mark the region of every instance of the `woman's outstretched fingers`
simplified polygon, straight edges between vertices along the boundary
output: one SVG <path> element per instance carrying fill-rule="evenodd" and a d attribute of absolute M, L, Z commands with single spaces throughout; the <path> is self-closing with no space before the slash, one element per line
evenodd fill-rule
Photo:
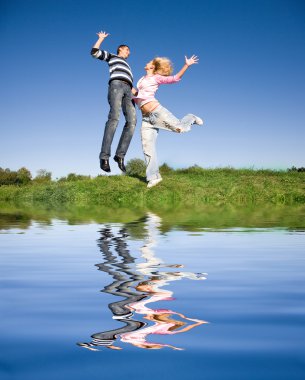
<path fill-rule="evenodd" d="M 190 66 L 190 65 L 198 63 L 199 59 L 197 56 L 193 55 L 189 58 L 188 59 L 185 55 L 185 61 L 188 66 Z"/>

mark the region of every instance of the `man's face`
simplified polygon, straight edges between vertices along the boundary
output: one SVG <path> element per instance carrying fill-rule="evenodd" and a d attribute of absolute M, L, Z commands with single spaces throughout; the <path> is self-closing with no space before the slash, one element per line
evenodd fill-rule
<path fill-rule="evenodd" d="M 123 58 L 126 59 L 128 58 L 130 54 L 130 50 L 129 47 L 125 46 L 125 47 L 120 48 L 119 53 L 118 55 Z"/>

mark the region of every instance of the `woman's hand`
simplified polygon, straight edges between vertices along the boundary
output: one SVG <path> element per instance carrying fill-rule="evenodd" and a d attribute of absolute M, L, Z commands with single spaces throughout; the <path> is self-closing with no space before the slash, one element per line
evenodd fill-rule
<path fill-rule="evenodd" d="M 190 65 L 197 64 L 199 60 L 199 58 L 197 56 L 193 55 L 189 58 L 188 59 L 185 55 L 185 64 L 188 66 L 192 66 Z"/>
<path fill-rule="evenodd" d="M 176 74 L 176 78 L 177 77 L 180 79 L 191 65 L 198 63 L 199 59 L 197 56 L 193 55 L 189 58 L 188 59 L 185 55 L 185 63 L 181 70 Z"/>
<path fill-rule="evenodd" d="M 108 37 L 109 33 L 108 33 L 101 31 L 97 33 L 97 34 L 100 40 L 101 39 L 106 39 L 104 38 Z"/>

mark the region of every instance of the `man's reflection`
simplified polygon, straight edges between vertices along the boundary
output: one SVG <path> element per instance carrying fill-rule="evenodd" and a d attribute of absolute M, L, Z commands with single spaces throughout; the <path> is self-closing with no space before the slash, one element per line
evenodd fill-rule
<path fill-rule="evenodd" d="M 153 308 L 148 306 L 156 302 L 174 300 L 172 291 L 162 288 L 174 281 L 186 278 L 193 280 L 206 280 L 206 274 L 180 271 L 173 271 L 173 269 L 182 268 L 182 264 L 166 264 L 154 254 L 153 248 L 157 243 L 161 221 L 157 215 L 149 213 L 145 220 L 138 223 L 127 224 L 116 235 L 114 229 L 109 226 L 102 229 L 98 245 L 104 258 L 104 262 L 96 265 L 98 269 L 107 273 L 113 278 L 113 282 L 105 287 L 102 291 L 117 296 L 124 298 L 108 305 L 115 319 L 125 324 L 123 327 L 94 334 L 90 343 L 79 343 L 77 344 L 92 350 L 97 350 L 96 346 L 102 346 L 112 349 L 122 349 L 114 344 L 119 338 L 124 343 L 128 343 L 140 348 L 151 349 L 158 349 L 166 347 L 178 350 L 182 349 L 168 344 L 149 342 L 147 338 L 151 335 L 172 335 L 185 332 L 206 322 L 201 320 L 187 317 L 181 313 L 166 308 L 160 309 Z M 139 223 L 144 230 L 142 235 L 144 243 L 140 250 L 141 263 L 130 254 L 127 244 L 128 237 L 133 234 L 131 230 L 135 227 L 139 236 Z M 132 318 L 136 312 L 145 322 Z"/>
<path fill-rule="evenodd" d="M 145 298 L 146 295 L 133 290 L 135 281 L 137 283 L 145 278 L 130 266 L 135 263 L 135 258 L 130 255 L 126 242 L 128 235 L 124 229 L 120 230 L 117 236 L 115 237 L 108 226 L 100 231 L 101 237 L 98 241 L 98 245 L 104 258 L 104 262 L 96 265 L 98 269 L 107 273 L 115 280 L 101 291 L 116 296 L 126 297 L 123 300 L 114 302 L 109 304 L 109 307 L 113 314 L 113 319 L 129 318 L 132 314 L 126 306 L 131 302 L 135 302 Z M 111 249 L 113 245 L 117 256 L 111 253 Z"/>
<path fill-rule="evenodd" d="M 138 274 L 131 267 L 135 260 L 130 254 L 126 242 L 128 235 L 124 229 L 121 229 L 116 237 L 110 226 L 100 230 L 101 237 L 98 240 L 98 246 L 104 258 L 104 262 L 96 265 L 98 269 L 108 274 L 113 278 L 113 282 L 106 286 L 102 291 L 117 297 L 122 297 L 124 299 L 108 304 L 113 316 L 112 318 L 124 323 L 124 326 L 113 330 L 97 333 L 92 335 L 93 340 L 89 343 L 77 343 L 79 345 L 92 350 L 97 350 L 95 346 L 103 346 L 112 349 L 121 349 L 114 345 L 115 340 L 123 333 L 132 332 L 146 325 L 144 322 L 138 321 L 131 318 L 133 314 L 127 307 L 127 305 L 141 300 L 147 295 L 134 290 L 134 284 L 144 279 L 142 274 Z"/>

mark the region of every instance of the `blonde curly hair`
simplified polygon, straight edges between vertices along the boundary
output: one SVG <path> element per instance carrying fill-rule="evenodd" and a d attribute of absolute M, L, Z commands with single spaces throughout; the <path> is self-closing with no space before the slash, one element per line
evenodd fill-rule
<path fill-rule="evenodd" d="M 154 73 L 154 74 L 158 74 L 162 75 L 167 76 L 171 75 L 173 71 L 173 65 L 171 61 L 168 58 L 164 57 L 157 57 L 152 60 L 152 64 L 155 66 Z"/>

